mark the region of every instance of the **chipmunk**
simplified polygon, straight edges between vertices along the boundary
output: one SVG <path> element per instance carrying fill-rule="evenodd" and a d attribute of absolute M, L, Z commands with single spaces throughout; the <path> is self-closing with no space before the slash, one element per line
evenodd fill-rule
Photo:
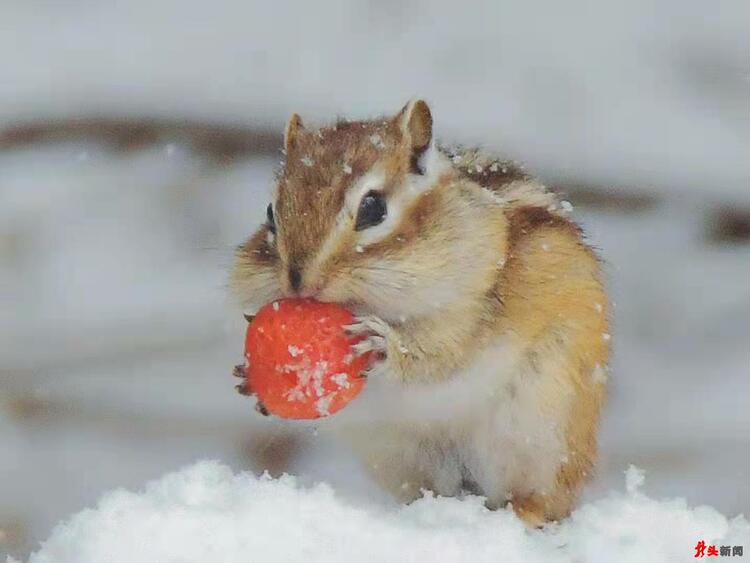
<path fill-rule="evenodd" d="M 609 351 L 608 308 L 599 261 L 577 225 L 566 217 L 569 207 L 512 161 L 500 161 L 477 150 L 443 148 L 434 141 L 432 112 L 424 100 L 414 100 L 393 117 L 362 121 L 342 121 L 317 129 L 306 129 L 297 113 L 290 117 L 284 135 L 285 156 L 265 222 L 238 250 L 231 275 L 231 289 L 247 311 L 280 297 L 301 296 L 342 304 L 358 315 L 349 332 L 367 337 L 355 347 L 356 353 L 375 352 L 379 358 L 366 374 L 373 406 L 369 420 L 352 418 L 346 434 L 377 480 L 400 500 L 408 502 L 421 496 L 423 488 L 448 497 L 468 492 L 484 495 L 489 508 L 510 505 L 523 520 L 535 526 L 565 517 L 595 464 L 596 434 L 604 394 Z"/>

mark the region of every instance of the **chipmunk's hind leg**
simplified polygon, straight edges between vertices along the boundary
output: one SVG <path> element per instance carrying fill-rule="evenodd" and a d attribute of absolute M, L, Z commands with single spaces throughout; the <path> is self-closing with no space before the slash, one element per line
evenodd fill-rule
<path fill-rule="evenodd" d="M 516 515 L 525 522 L 528 526 L 537 528 L 541 527 L 547 522 L 557 518 L 549 518 L 547 514 L 547 508 L 543 497 L 538 494 L 532 494 L 519 499 L 514 499 L 510 504 Z"/>
<path fill-rule="evenodd" d="M 586 456 L 576 455 L 568 450 L 568 461 L 560 466 L 556 476 L 554 488 L 543 493 L 537 492 L 526 494 L 513 495 L 510 503 L 517 516 L 533 527 L 539 527 L 548 522 L 559 521 L 569 515 L 579 492 L 591 472 L 593 464 L 592 459 Z"/>

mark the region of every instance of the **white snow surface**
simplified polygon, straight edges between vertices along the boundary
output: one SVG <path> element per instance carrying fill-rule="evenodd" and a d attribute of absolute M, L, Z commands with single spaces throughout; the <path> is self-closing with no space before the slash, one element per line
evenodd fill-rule
<path fill-rule="evenodd" d="M 28 563 L 170 563 L 213 563 L 246 561 L 283 562 L 363 562 L 452 561 L 548 563 L 584 561 L 629 563 L 685 561 L 692 557 L 695 544 L 702 539 L 709 545 L 750 545 L 750 524 L 742 515 L 730 521 L 711 507 L 689 508 L 683 499 L 657 501 L 639 492 L 643 474 L 632 466 L 627 473 L 628 491 L 615 493 L 579 508 L 566 522 L 531 531 L 509 510 L 488 511 L 479 497 L 444 498 L 427 495 L 410 505 L 395 509 L 355 505 L 341 499 L 330 486 L 323 483 L 302 488 L 291 475 L 275 479 L 246 472 L 235 474 L 226 466 L 214 461 L 203 461 L 148 484 L 142 493 L 119 490 L 106 493 L 95 508 L 84 510 L 56 527 L 51 536 L 31 558 Z"/>

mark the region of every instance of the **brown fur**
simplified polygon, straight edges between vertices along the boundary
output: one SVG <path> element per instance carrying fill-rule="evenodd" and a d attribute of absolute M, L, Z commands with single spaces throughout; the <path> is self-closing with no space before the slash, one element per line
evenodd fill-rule
<path fill-rule="evenodd" d="M 409 104 L 393 118 L 339 123 L 316 130 L 306 130 L 298 116 L 293 116 L 285 134 L 286 162 L 278 177 L 274 207 L 277 237 L 269 243 L 268 227 L 263 227 L 239 249 L 232 277 L 233 290 L 249 308 L 290 293 L 288 271 L 291 266 L 303 271 L 303 289 L 322 299 L 340 302 L 373 318 L 374 329 L 384 343 L 383 375 L 405 386 L 438 384 L 473 366 L 479 357 L 500 339 L 510 339 L 520 354 L 520 379 L 505 390 L 512 401 L 516 385 L 531 386 L 539 413 L 557 422 L 564 456 L 553 468 L 554 484 L 542 487 L 530 486 L 528 475 L 536 469 L 521 460 L 509 467 L 507 491 L 484 492 L 491 506 L 501 506 L 508 497 L 519 515 L 534 525 L 566 515 L 595 462 L 597 425 L 604 394 L 604 377 L 609 349 L 607 340 L 608 312 L 597 257 L 585 243 L 580 228 L 561 213 L 557 198 L 510 161 L 499 161 L 477 150 L 442 151 L 441 161 L 450 163 L 436 172 L 420 170 L 431 140 L 432 117 L 426 104 L 418 101 Z M 360 444 L 379 481 L 400 498 L 415 498 L 421 485 L 437 487 L 440 494 L 454 494 L 461 483 L 448 487 L 433 481 L 419 454 L 432 448 L 440 459 L 459 455 L 454 450 L 467 435 L 452 446 L 444 442 L 446 433 L 431 426 L 405 426 L 396 423 L 377 432 L 391 441 L 380 452 L 371 448 L 372 428 L 365 429 Z M 345 203 L 359 180 L 375 169 L 382 171 L 382 184 L 377 187 L 394 206 L 394 224 L 381 237 L 363 245 L 354 229 L 354 211 L 346 212 Z M 429 189 L 413 187 L 431 173 Z M 444 420 L 461 436 L 461 421 Z"/>
<path fill-rule="evenodd" d="M 603 381 L 595 381 L 596 369 L 605 370 L 608 359 L 607 323 L 607 299 L 603 292 L 598 261 L 592 250 L 582 242 L 580 228 L 573 223 L 544 209 L 525 207 L 513 211 L 510 216 L 508 259 L 498 291 L 505 308 L 500 330 L 512 330 L 530 345 L 528 350 L 544 361 L 546 347 L 565 345 L 564 364 L 564 390 L 572 396 L 571 413 L 566 428 L 567 460 L 559 469 L 556 488 L 550 493 L 529 495 L 513 501 L 514 508 L 524 519 L 536 523 L 565 516 L 582 484 L 592 473 L 596 455 L 596 434 L 604 393 Z M 560 385 L 550 387 L 550 401 L 555 401 Z"/>

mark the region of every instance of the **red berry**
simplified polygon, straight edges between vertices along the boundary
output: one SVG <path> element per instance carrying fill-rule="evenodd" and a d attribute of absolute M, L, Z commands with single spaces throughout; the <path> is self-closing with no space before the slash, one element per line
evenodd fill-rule
<path fill-rule="evenodd" d="M 351 346 L 363 337 L 351 337 L 344 330 L 344 326 L 354 321 L 353 315 L 343 307 L 332 303 L 323 303 L 308 299 L 283 299 L 266 305 L 260 309 L 247 330 L 245 348 L 247 362 L 246 387 L 257 395 L 258 399 L 269 412 L 285 418 L 298 419 L 313 419 L 335 413 L 360 393 L 366 381 L 360 374 L 369 364 L 369 353 L 356 357 Z"/>

